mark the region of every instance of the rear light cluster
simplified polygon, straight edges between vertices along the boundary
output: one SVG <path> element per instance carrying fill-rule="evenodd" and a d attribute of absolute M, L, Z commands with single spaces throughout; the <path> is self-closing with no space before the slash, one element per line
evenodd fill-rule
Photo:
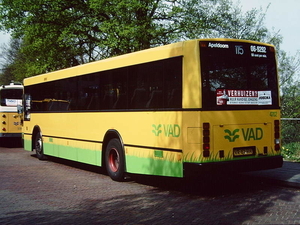
<path fill-rule="evenodd" d="M 279 151 L 280 149 L 280 121 L 278 120 L 274 120 L 274 136 L 275 140 L 274 138 L 275 145 L 274 147 L 276 151 Z"/>
<path fill-rule="evenodd" d="M 6 128 L 4 127 L 6 124 L 6 120 L 5 122 L 6 116 L 7 115 L 3 114 L 2 115 L 3 120 L 1 124 L 3 124 L 4 125 L 1 130 L 1 131 L 6 132 Z"/>
<path fill-rule="evenodd" d="M 210 124 L 208 123 L 203 123 L 203 134 L 202 132 L 203 138 L 203 156 L 205 157 L 209 157 L 210 155 Z"/>

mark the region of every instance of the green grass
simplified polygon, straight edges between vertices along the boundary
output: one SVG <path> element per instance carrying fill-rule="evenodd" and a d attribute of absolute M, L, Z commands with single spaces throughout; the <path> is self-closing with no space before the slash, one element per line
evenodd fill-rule
<path fill-rule="evenodd" d="M 300 162 L 300 142 L 292 142 L 294 143 L 289 143 L 282 146 L 281 153 L 285 160 L 297 162 Z"/>

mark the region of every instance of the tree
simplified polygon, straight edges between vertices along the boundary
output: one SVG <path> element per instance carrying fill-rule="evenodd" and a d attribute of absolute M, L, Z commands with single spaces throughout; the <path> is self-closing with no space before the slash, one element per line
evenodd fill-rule
<path fill-rule="evenodd" d="M 13 79 L 14 81 L 14 75 L 10 66 L 6 66 L 8 67 L 3 68 L 1 73 L 0 74 L 0 85 L 3 84 L 9 84 Z"/>
<path fill-rule="evenodd" d="M 274 44 L 278 49 L 282 41 L 282 36 L 277 32 L 271 31 L 266 28 L 264 23 L 267 10 L 268 10 L 269 6 L 264 10 L 255 8 L 245 12 L 243 12 L 239 3 L 233 4 L 231 0 L 221 0 L 217 1 L 215 0 L 205 1 L 191 0 L 186 2 L 185 9 L 186 18 L 185 16 L 184 19 L 182 28 L 184 31 L 184 35 L 185 39 L 206 38 L 224 38 L 243 39 L 264 42 Z"/>
<path fill-rule="evenodd" d="M 55 70 L 80 64 L 112 56 L 140 50 L 154 46 L 171 42 L 177 26 L 170 26 L 170 22 L 177 11 L 176 1 L 146 0 L 126 0 L 120 1 L 116 0 L 112 1 L 94 0 L 59 0 L 55 1 L 45 0 L 29 0 L 25 3 L 20 0 L 3 0 L 0 10 L 0 19 L 3 30 L 9 30 L 12 34 L 14 38 L 23 38 L 22 54 L 26 55 L 25 72 L 25 76 L 30 76 L 38 73 Z"/>
<path fill-rule="evenodd" d="M 16 79 L 15 74 L 16 74 L 15 67 L 16 62 L 18 59 L 19 54 L 20 50 L 20 46 L 21 40 L 17 39 L 11 39 L 9 46 L 4 45 L 2 48 L 2 50 L 1 54 L 4 62 L 2 66 L 2 71 L 0 75 L 0 84 L 9 84 L 12 80 L 17 81 L 21 81 L 21 78 L 20 80 Z"/>
<path fill-rule="evenodd" d="M 279 51 L 277 55 L 278 57 L 278 71 L 280 80 L 279 81 L 280 85 L 281 97 L 282 113 L 282 117 L 287 118 L 300 118 L 300 52 L 299 50 L 295 56 L 289 56 L 285 51 Z"/>
<path fill-rule="evenodd" d="M 269 42 L 279 46 L 281 42 L 281 36 L 276 33 L 270 33 L 264 24 L 265 13 L 261 10 L 253 9 L 243 14 L 239 5 L 235 5 L 229 0 L 113 0 L 109 1 L 101 0 L 27 0 L 26 2 L 19 0 L 3 0 L 0 9 L 0 29 L 11 32 L 14 38 L 22 40 L 18 59 L 16 63 L 21 70 L 14 70 L 15 76 L 20 79 L 37 74 L 73 66 L 113 56 L 136 51 L 160 45 L 188 39 L 212 37 L 226 37 Z"/>
<path fill-rule="evenodd" d="M 280 83 L 281 92 L 281 96 L 282 118 L 300 118 L 300 57 L 300 52 L 297 53 L 296 56 L 288 56 L 285 52 L 281 52 L 278 56 L 279 65 Z M 282 120 L 282 139 L 284 144 L 289 143 L 296 142 L 300 142 L 299 134 L 300 130 L 299 122 L 295 121 L 287 120 Z"/>
<path fill-rule="evenodd" d="M 243 16 L 238 6 L 234 6 L 230 0 L 119 0 L 106 1 L 102 0 L 58 0 L 54 1 L 48 0 L 27 0 L 26 4 L 20 0 L 2 0 L 0 15 L 1 29 L 11 32 L 14 38 L 21 38 L 23 42 L 21 48 L 21 52 L 24 57 L 23 73 L 18 75 L 21 78 L 45 72 L 64 68 L 104 58 L 131 52 L 177 41 L 194 38 L 218 36 L 237 38 L 247 38 L 258 40 L 267 35 L 267 29 L 260 25 L 263 17 L 256 19 L 257 11 L 253 10 Z"/>

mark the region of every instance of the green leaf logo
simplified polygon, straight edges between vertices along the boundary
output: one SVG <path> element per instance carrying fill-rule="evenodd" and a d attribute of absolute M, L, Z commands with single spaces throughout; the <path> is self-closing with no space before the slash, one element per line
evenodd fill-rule
<path fill-rule="evenodd" d="M 154 129 L 151 131 L 156 135 L 154 136 L 159 136 L 160 133 L 162 133 L 161 126 L 161 124 L 157 125 L 157 127 L 154 123 L 152 126 Z"/>
<path fill-rule="evenodd" d="M 231 131 L 227 129 L 223 131 L 228 134 L 224 136 L 224 138 L 229 140 L 229 142 L 234 142 L 238 137 L 239 139 L 239 135 L 235 133 L 238 133 L 239 131 L 239 129 L 236 129 L 231 132 Z"/>

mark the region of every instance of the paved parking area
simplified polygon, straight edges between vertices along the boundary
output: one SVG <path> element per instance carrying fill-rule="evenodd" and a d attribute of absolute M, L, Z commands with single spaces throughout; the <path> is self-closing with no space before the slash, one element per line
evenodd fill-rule
<path fill-rule="evenodd" d="M 300 224 L 300 192 L 298 188 L 291 188 L 284 186 L 277 186 L 263 179 L 247 175 L 240 175 L 229 177 L 209 177 L 187 181 L 182 179 L 164 178 L 149 176 L 134 176 L 134 180 L 126 182 L 113 182 L 101 169 L 56 159 L 52 159 L 48 161 L 38 161 L 32 153 L 19 148 L 0 148 L 0 224 Z"/>
<path fill-rule="evenodd" d="M 300 163 L 284 161 L 283 166 L 280 168 L 269 170 L 258 171 L 246 173 L 252 176 L 258 177 L 268 181 L 274 184 L 279 185 L 290 187 L 299 188 L 300 190 Z"/>

